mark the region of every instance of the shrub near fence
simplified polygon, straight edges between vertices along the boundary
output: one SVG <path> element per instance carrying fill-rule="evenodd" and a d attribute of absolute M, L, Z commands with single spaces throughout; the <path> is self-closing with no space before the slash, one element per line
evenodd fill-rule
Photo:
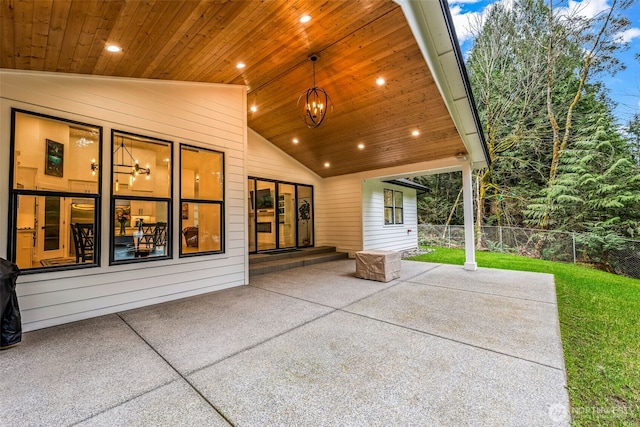
<path fill-rule="evenodd" d="M 585 233 L 577 233 L 508 227 L 486 226 L 481 229 L 480 241 L 481 245 L 476 249 L 515 254 L 530 257 L 562 262 L 585 263 L 594 265 L 598 268 L 635 278 L 640 278 L 640 241 L 628 240 L 622 240 L 616 249 L 612 249 L 604 253 L 587 245 L 586 241 L 593 240 L 593 236 Z M 427 246 L 436 246 L 456 248 L 464 248 L 464 227 L 459 225 L 446 226 L 442 225 L 419 224 L 418 229 L 418 240 L 420 245 Z"/>

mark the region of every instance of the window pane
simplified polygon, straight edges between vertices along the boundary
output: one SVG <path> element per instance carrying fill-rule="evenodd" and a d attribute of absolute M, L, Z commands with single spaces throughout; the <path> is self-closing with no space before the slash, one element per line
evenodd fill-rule
<path fill-rule="evenodd" d="M 94 222 L 96 207 L 96 198 L 71 198 L 44 196 L 34 196 L 18 195 L 18 202 L 16 232 L 17 236 L 16 253 L 16 263 L 21 269 L 40 268 L 47 268 L 80 264 L 95 264 L 94 251 Z"/>
<path fill-rule="evenodd" d="M 250 178 L 248 181 L 248 191 L 249 199 L 247 204 L 248 206 L 248 217 L 249 221 L 248 225 L 249 243 L 249 252 L 256 252 L 256 230 L 255 226 L 256 220 L 256 212 L 254 208 L 255 202 L 253 198 L 255 194 L 255 179 Z"/>
<path fill-rule="evenodd" d="M 127 195 L 146 197 L 161 197 L 166 198 L 170 197 L 171 185 L 171 142 L 114 131 L 112 144 L 113 180 L 113 193 L 118 196 Z"/>
<path fill-rule="evenodd" d="M 14 190 L 45 190 L 63 192 L 78 192 L 98 194 L 98 175 L 92 165 L 98 164 L 101 128 L 50 119 L 19 112 L 15 112 Z"/>
<path fill-rule="evenodd" d="M 117 261 L 168 256 L 168 240 L 170 233 L 168 226 L 169 203 L 164 201 L 125 199 L 115 199 L 114 210 L 112 217 L 113 243 L 114 252 L 112 260 Z"/>
<path fill-rule="evenodd" d="M 295 185 L 290 184 L 278 183 L 278 209 L 279 239 L 278 248 L 296 247 L 296 218 L 297 218 L 295 202 Z"/>
<path fill-rule="evenodd" d="M 216 203 L 194 203 L 184 202 L 181 209 L 182 215 L 182 220 L 181 224 L 182 230 L 182 254 L 218 251 L 222 251 L 222 232 L 221 228 L 222 220 L 222 208 L 220 204 Z"/>
<path fill-rule="evenodd" d="M 302 185 L 298 185 L 298 205 L 297 209 L 298 213 L 298 246 L 309 246 L 313 245 L 313 211 L 312 187 Z"/>
<path fill-rule="evenodd" d="M 386 208 L 385 206 L 384 211 L 385 224 L 393 224 L 393 208 Z"/>
<path fill-rule="evenodd" d="M 387 207 L 393 207 L 393 191 L 391 190 L 385 189 L 384 192 L 384 206 Z"/>
<path fill-rule="evenodd" d="M 403 193 L 400 191 L 394 191 L 395 207 L 398 208 L 402 208 L 403 206 Z"/>
<path fill-rule="evenodd" d="M 401 209 L 395 209 L 395 224 L 402 224 L 403 222 L 403 209 L 399 208 Z"/>
<path fill-rule="evenodd" d="M 181 197 L 185 199 L 195 199 L 217 201 L 223 201 L 223 157 L 222 153 L 188 146 L 181 146 L 181 186 L 182 192 Z"/>

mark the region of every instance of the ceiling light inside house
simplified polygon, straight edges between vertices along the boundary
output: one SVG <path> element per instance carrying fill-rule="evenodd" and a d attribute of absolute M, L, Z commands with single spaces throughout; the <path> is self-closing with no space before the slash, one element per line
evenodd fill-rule
<path fill-rule="evenodd" d="M 382 77 L 378 77 L 376 80 L 376 84 L 379 86 L 381 86 L 385 85 L 386 82 L 384 78 Z"/>
<path fill-rule="evenodd" d="M 310 15 L 303 15 L 299 20 L 300 23 L 305 23 L 309 22 L 312 19 Z"/>
<path fill-rule="evenodd" d="M 133 140 L 131 140 L 131 144 L 128 148 L 125 143 L 125 138 L 121 136 L 121 142 L 115 149 L 113 152 L 113 172 L 116 176 L 115 191 L 119 191 L 119 180 L 117 175 L 122 174 L 129 175 L 129 184 L 132 185 L 138 175 L 146 175 L 146 179 L 148 180 L 151 172 L 149 163 L 145 167 L 141 167 L 138 160 L 133 157 Z M 92 158 L 90 168 L 93 176 L 99 168 L 99 164 Z"/>
<path fill-rule="evenodd" d="M 120 46 L 111 44 L 113 45 L 108 45 L 104 48 L 108 51 L 114 53 L 121 52 L 122 50 L 122 48 Z"/>
<path fill-rule="evenodd" d="M 84 137 L 80 137 L 76 142 L 76 146 L 79 147 L 85 147 L 91 144 L 93 144 L 94 141 L 86 138 Z"/>
<path fill-rule="evenodd" d="M 239 69 L 243 69 L 247 66 L 245 65 L 247 64 L 241 62 L 237 63 L 236 68 Z"/>

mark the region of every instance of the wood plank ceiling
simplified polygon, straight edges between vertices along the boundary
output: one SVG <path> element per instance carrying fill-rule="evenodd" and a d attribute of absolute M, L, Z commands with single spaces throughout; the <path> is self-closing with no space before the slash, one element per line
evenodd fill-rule
<path fill-rule="evenodd" d="M 175 1 L 1 0 L 1 59 L 0 68 L 246 85 L 248 89 L 248 106 L 256 104 L 257 112 L 248 111 L 248 126 L 321 176 L 326 177 L 450 157 L 466 151 L 436 87 L 430 72 L 399 6 L 390 0 L 314 1 L 310 0 L 272 1 Z M 300 120 L 296 106 L 297 98 L 313 84 L 311 53 L 320 55 L 316 65 L 316 83 L 329 93 L 335 108 L 320 127 L 311 130 Z M 115 43 L 124 49 L 119 53 L 108 53 L 104 47 Z M 298 21 L 305 14 L 313 17 L 307 24 Z M 381 87 L 375 83 L 379 76 L 387 81 Z M 241 62 L 247 65 L 242 70 L 235 66 Z M 420 131 L 419 137 L 411 135 L 414 130 Z"/>

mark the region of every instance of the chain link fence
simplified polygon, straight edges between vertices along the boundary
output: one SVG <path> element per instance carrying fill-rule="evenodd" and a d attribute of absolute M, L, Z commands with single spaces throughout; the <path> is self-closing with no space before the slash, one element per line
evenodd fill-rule
<path fill-rule="evenodd" d="M 606 250 L 599 247 L 597 236 L 589 234 L 508 227 L 486 226 L 481 228 L 480 243 L 476 249 L 507 253 L 548 260 L 563 262 L 590 264 L 599 269 L 635 278 L 640 278 L 640 241 L 619 239 L 615 248 Z M 419 224 L 418 229 L 418 239 L 420 246 L 435 246 L 455 248 L 464 248 L 464 227 L 459 225 L 439 225 Z"/>

